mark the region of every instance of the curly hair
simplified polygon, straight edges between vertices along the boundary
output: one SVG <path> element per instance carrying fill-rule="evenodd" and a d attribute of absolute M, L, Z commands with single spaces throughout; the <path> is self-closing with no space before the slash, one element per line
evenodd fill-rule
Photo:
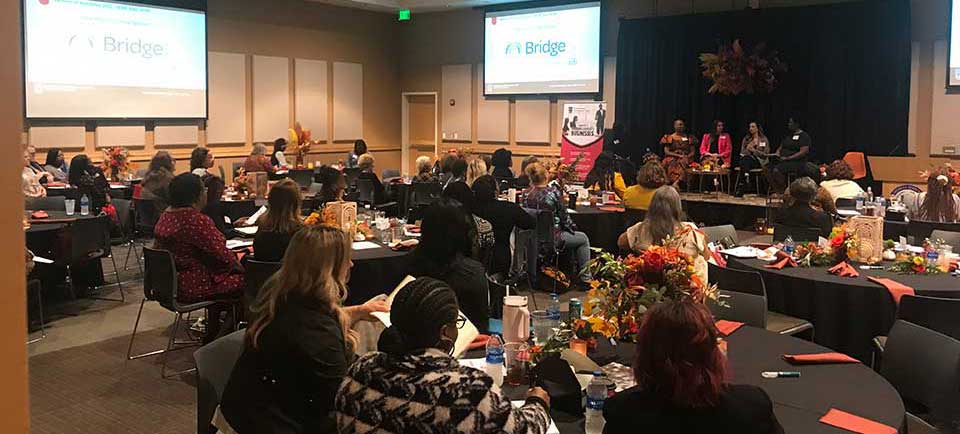
<path fill-rule="evenodd" d="M 842 160 L 836 160 L 826 167 L 826 178 L 829 180 L 852 180 L 854 176 L 853 170 L 848 163 Z"/>
<path fill-rule="evenodd" d="M 666 173 L 661 164 L 657 161 L 651 161 L 644 164 L 639 171 L 637 181 L 640 186 L 650 189 L 655 189 L 667 184 L 668 182 Z"/>

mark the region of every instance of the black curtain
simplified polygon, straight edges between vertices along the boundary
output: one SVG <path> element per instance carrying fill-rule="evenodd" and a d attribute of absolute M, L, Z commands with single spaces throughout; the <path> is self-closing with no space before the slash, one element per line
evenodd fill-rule
<path fill-rule="evenodd" d="M 800 116 L 803 127 L 813 138 L 813 159 L 827 163 L 854 149 L 872 155 L 905 155 L 907 148 L 910 66 L 910 8 L 908 0 L 875 0 L 820 6 L 733 11 L 724 13 L 620 20 L 617 67 L 616 122 L 622 125 L 627 143 L 627 154 L 637 162 L 647 149 L 659 151 L 659 137 L 672 131 L 672 121 L 679 117 L 686 121 L 688 131 L 698 136 L 710 131 L 713 119 L 723 120 L 734 140 L 734 159 L 739 155 L 739 145 L 750 121 L 758 121 L 775 148 L 786 134 L 786 120 L 792 115 Z M 702 76 L 698 55 L 707 52 L 715 53 L 720 45 L 731 43 L 736 38 L 749 47 L 761 42 L 777 52 L 788 67 L 776 89 L 768 94 L 723 96 L 708 94 L 710 81 Z"/>

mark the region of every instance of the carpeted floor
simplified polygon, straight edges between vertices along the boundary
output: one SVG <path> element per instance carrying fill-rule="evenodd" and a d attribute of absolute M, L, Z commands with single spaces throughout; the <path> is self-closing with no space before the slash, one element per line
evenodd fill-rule
<path fill-rule="evenodd" d="M 165 380 L 160 378 L 160 360 L 158 356 L 129 361 L 125 357 L 129 340 L 125 337 L 118 337 L 90 344 L 41 354 L 30 358 L 31 432 L 39 434 L 70 433 L 186 434 L 196 432 L 196 399 L 193 374 L 186 374 L 178 378 Z M 166 344 L 167 331 L 158 329 L 138 335 L 135 349 L 143 352 L 162 347 Z M 170 365 L 179 371 L 192 367 L 192 349 L 185 349 L 170 356 Z"/>

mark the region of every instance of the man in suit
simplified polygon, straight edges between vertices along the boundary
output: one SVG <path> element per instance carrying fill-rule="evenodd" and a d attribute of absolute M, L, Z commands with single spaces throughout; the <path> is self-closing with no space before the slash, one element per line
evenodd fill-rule
<path fill-rule="evenodd" d="M 598 110 L 595 115 L 595 119 L 596 123 L 595 128 L 596 134 L 599 135 L 603 134 L 604 129 L 605 117 L 606 114 L 602 104 L 598 104 Z"/>

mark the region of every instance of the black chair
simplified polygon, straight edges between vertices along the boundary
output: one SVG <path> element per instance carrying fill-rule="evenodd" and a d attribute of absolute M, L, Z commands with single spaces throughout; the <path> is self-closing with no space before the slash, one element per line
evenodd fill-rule
<path fill-rule="evenodd" d="M 839 198 L 835 200 L 835 205 L 837 209 L 856 209 L 856 199 L 846 198 Z"/>
<path fill-rule="evenodd" d="M 136 244 L 134 240 L 135 226 L 131 200 L 123 199 L 112 199 L 111 203 L 113 204 L 116 210 L 119 222 L 118 229 L 110 241 L 113 246 L 119 246 L 127 247 L 127 251 L 124 261 L 124 270 L 128 270 L 128 262 L 132 253 L 142 274 L 142 266 L 139 253 L 136 250 Z"/>
<path fill-rule="evenodd" d="M 644 220 L 646 214 L 646 210 L 634 209 L 629 209 L 629 208 L 624 211 L 625 225 L 624 230 Z"/>
<path fill-rule="evenodd" d="M 155 201 L 147 199 L 138 199 L 133 199 L 134 223 L 135 236 L 139 238 L 149 238 L 154 236 L 154 228 L 163 210 L 159 210 Z"/>
<path fill-rule="evenodd" d="M 438 182 L 413 182 L 410 187 L 410 197 L 408 202 L 407 221 L 413 221 L 417 219 L 424 208 L 430 205 L 440 197 L 442 192 L 442 185 Z"/>
<path fill-rule="evenodd" d="M 907 225 L 907 233 L 914 238 L 914 243 L 918 244 L 922 243 L 925 239 L 930 238 L 934 230 L 939 230 L 949 232 L 960 232 L 960 223 L 945 223 L 915 220 L 910 220 Z"/>
<path fill-rule="evenodd" d="M 742 176 L 748 178 L 752 176 L 756 178 L 755 182 L 753 184 L 756 188 L 755 195 L 761 195 L 761 181 L 765 182 L 766 178 L 763 176 L 763 169 L 758 168 L 745 172 L 739 167 L 735 168 L 736 178 L 733 187 L 734 191 L 738 191 Z M 768 185 L 766 190 L 770 190 Z M 749 178 L 747 184 L 749 184 Z"/>
<path fill-rule="evenodd" d="M 161 378 L 169 378 L 166 374 L 167 362 L 166 353 L 200 343 L 196 341 L 179 342 L 175 339 L 178 333 L 183 315 L 191 313 L 215 305 L 215 301 L 206 301 L 183 304 L 178 299 L 178 277 L 173 255 L 168 251 L 143 246 L 144 260 L 144 296 L 140 306 L 128 347 L 127 359 L 131 360 L 156 355 L 162 355 Z M 132 350 L 143 308 L 146 301 L 156 301 L 163 307 L 176 315 L 174 320 L 166 348 L 132 356 Z M 191 371 L 187 370 L 173 374 L 177 375 Z"/>
<path fill-rule="evenodd" d="M 702 230 L 706 236 L 708 242 L 720 242 L 725 239 L 728 238 L 734 242 L 732 243 L 739 244 L 736 228 L 732 225 L 728 225 L 712 226 L 702 228 Z"/>
<path fill-rule="evenodd" d="M 110 217 L 104 214 L 96 217 L 78 219 L 67 227 L 70 248 L 68 254 L 61 254 L 54 259 L 55 263 L 66 267 L 67 272 L 68 286 L 72 296 L 76 298 L 76 292 L 73 268 L 106 258 L 110 258 L 112 263 L 121 299 L 112 301 L 126 301 L 117 265 L 111 251 L 110 232 Z"/>
<path fill-rule="evenodd" d="M 808 331 L 811 342 L 814 337 L 814 326 L 808 321 L 768 310 L 765 285 L 761 273 L 752 271 L 744 271 L 721 267 L 709 263 L 708 277 L 710 282 L 716 284 L 721 291 L 724 301 L 728 303 L 729 307 L 720 306 L 715 303 L 710 303 L 710 309 L 717 318 L 743 322 L 752 326 L 763 328 L 769 331 L 784 335 L 797 335 Z"/>
<path fill-rule="evenodd" d="M 323 185 L 322 183 L 316 182 L 312 182 L 308 188 L 307 187 L 307 192 L 314 195 L 319 194 L 322 189 Z"/>
<path fill-rule="evenodd" d="M 217 407 L 221 401 L 222 395 L 228 382 L 233 369 L 244 348 L 245 330 L 240 330 L 222 337 L 198 349 L 194 354 L 194 358 L 197 369 L 197 434 L 213 434 L 218 431 L 211 423 Z"/>
<path fill-rule="evenodd" d="M 360 172 L 360 168 L 344 168 L 343 173 L 345 178 L 346 184 L 349 188 L 355 186 Z"/>
<path fill-rule="evenodd" d="M 303 189 L 308 189 L 313 182 L 314 173 L 314 169 L 290 169 L 288 172 L 287 177 L 295 182 Z"/>
<path fill-rule="evenodd" d="M 881 375 L 894 386 L 904 401 L 907 411 L 907 432 L 914 434 L 926 432 L 939 432 L 939 430 L 917 415 L 921 414 L 937 425 L 944 423 L 954 425 L 960 420 L 960 345 L 958 340 L 908 321 L 897 319 L 890 331 L 881 371 Z"/>
<path fill-rule="evenodd" d="M 930 238 L 933 240 L 941 240 L 952 247 L 960 250 L 960 232 L 952 232 L 939 229 L 936 229 L 931 232 Z"/>
<path fill-rule="evenodd" d="M 897 313 L 897 318 L 906 321 L 922 326 L 951 337 L 960 340 L 960 299 L 956 299 L 921 296 L 905 295 L 901 298 Z M 873 341 L 875 351 L 873 365 L 876 369 L 880 361 L 878 356 L 882 356 L 886 347 L 887 336 L 876 336 Z"/>
<path fill-rule="evenodd" d="M 65 211 L 65 196 L 48 196 L 46 197 L 31 197 L 25 198 L 25 209 L 34 211 L 38 210 L 49 211 Z"/>
<path fill-rule="evenodd" d="M 395 178 L 397 178 L 401 176 L 400 170 L 396 169 L 384 169 L 381 173 L 381 179 L 385 182 L 390 179 Z"/>
<path fill-rule="evenodd" d="M 774 229 L 773 240 L 775 242 L 784 241 L 789 235 L 796 242 L 806 242 L 811 241 L 816 242 L 821 235 L 819 228 L 801 228 L 778 224 L 773 224 Z"/>
<path fill-rule="evenodd" d="M 35 291 L 37 299 L 37 310 L 41 335 L 38 337 L 27 341 L 28 345 L 36 343 L 46 338 L 45 327 L 45 322 L 43 314 L 42 287 L 42 282 L 38 279 L 29 279 L 26 286 L 27 292 L 28 308 L 29 306 L 30 293 Z M 29 320 L 29 308 L 28 310 L 28 322 Z"/>
<path fill-rule="evenodd" d="M 537 267 L 529 270 L 530 275 L 536 274 L 537 278 L 531 277 L 534 281 L 539 281 L 539 274 L 542 267 L 548 264 L 552 264 L 555 269 L 559 271 L 559 251 L 557 247 L 554 232 L 554 219 L 552 210 L 541 210 L 526 208 L 522 208 L 529 214 L 535 217 L 536 221 L 535 232 L 536 247 L 534 250 L 537 256 Z M 556 293 L 557 279 L 552 279 L 554 282 L 552 291 Z M 538 286 L 531 286 L 532 289 Z"/>
<path fill-rule="evenodd" d="M 356 182 L 358 196 L 356 201 L 362 204 L 369 204 L 376 210 L 385 212 L 388 217 L 398 215 L 397 210 L 398 202 L 384 202 L 383 198 L 377 197 L 374 186 L 373 181 L 369 179 L 357 179 Z"/>
<path fill-rule="evenodd" d="M 245 302 L 248 309 L 253 307 L 259 293 L 265 282 L 281 268 L 282 262 L 271 262 L 259 261 L 245 257 L 243 262 L 245 275 L 245 280 L 246 286 L 244 296 Z"/>
<path fill-rule="evenodd" d="M 232 170 L 232 175 L 233 177 L 237 177 L 239 173 L 240 168 L 243 166 L 243 162 L 233 162 L 231 166 Z"/>

